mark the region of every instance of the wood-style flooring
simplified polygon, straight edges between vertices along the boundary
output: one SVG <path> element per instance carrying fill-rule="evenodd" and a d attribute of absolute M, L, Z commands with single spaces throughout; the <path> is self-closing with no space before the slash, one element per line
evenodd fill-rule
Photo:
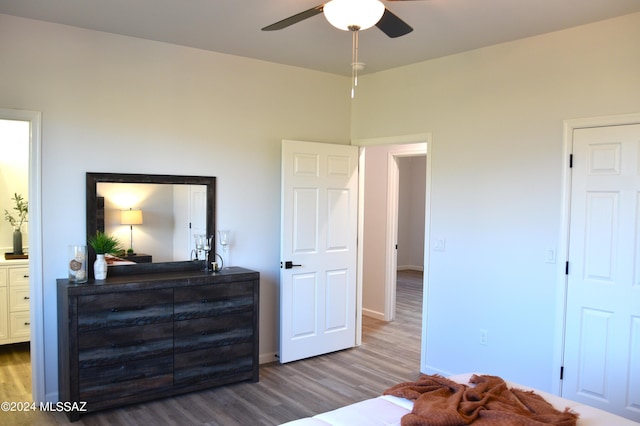
<path fill-rule="evenodd" d="M 260 379 L 258 383 L 241 383 L 146 403 L 84 415 L 74 424 L 79 426 L 90 425 L 201 425 L 205 426 L 264 425 L 276 425 L 292 420 L 313 415 L 379 395 L 387 388 L 399 382 L 415 380 L 419 374 L 422 291 L 422 271 L 402 271 L 398 273 L 396 321 L 386 322 L 367 317 L 363 317 L 363 343 L 359 347 L 282 365 L 278 363 L 260 365 Z M 28 344 L 0 346 L 0 400 L 5 401 L 31 401 L 31 392 Z M 64 413 L 29 411 L 18 413 L 0 412 L 0 425 L 42 425 L 69 424 Z"/>

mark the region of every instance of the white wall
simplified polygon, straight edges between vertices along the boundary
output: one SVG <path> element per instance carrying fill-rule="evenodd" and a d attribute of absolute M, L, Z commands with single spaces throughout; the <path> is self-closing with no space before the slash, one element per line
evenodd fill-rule
<path fill-rule="evenodd" d="M 365 168 L 363 232 L 362 251 L 363 255 L 362 282 L 362 306 L 364 315 L 380 319 L 385 319 L 385 276 L 386 254 L 387 200 L 387 178 L 389 147 L 385 146 L 365 147 Z"/>
<path fill-rule="evenodd" d="M 345 144 L 349 142 L 350 117 L 349 78 L 166 44 L 0 15 L 0 107 L 42 111 L 43 271 L 46 393 L 49 400 L 57 398 L 56 278 L 66 277 L 66 253 L 68 244 L 85 241 L 85 172 L 106 172 L 203 175 L 217 177 L 217 226 L 233 230 L 232 263 L 261 272 L 260 349 L 262 359 L 272 359 L 277 347 L 278 314 L 280 145 L 282 139 L 310 140 Z"/>
<path fill-rule="evenodd" d="M 556 264 L 544 263 L 547 249 L 559 250 L 563 180 L 562 141 L 563 119 L 640 112 L 640 13 L 627 16 L 559 32 L 516 41 L 361 77 L 358 94 L 353 106 L 352 138 L 372 138 L 431 131 L 433 138 L 429 153 L 432 163 L 431 211 L 431 247 L 435 239 L 446 239 L 446 252 L 430 251 L 428 299 L 425 315 L 427 326 L 423 370 L 427 372 L 455 373 L 474 371 L 498 374 L 515 381 L 550 391 L 558 379 L 561 349 L 556 312 L 561 309 L 562 259 Z M 479 329 L 488 330 L 488 346 L 479 344 Z"/>

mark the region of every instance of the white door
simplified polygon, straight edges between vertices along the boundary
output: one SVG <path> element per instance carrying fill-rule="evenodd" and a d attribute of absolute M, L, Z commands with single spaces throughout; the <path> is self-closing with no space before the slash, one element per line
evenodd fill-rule
<path fill-rule="evenodd" d="M 569 265 L 566 320 L 563 396 L 640 422 L 640 138 L 640 125 L 631 125 L 575 129 L 573 136 L 573 167 L 572 172 Z"/>
<path fill-rule="evenodd" d="M 281 233 L 280 316 L 280 347 L 279 360 L 283 363 L 344 349 L 355 346 L 356 328 L 356 305 L 358 148 L 353 146 L 292 141 L 282 141 L 281 217 L 282 223 Z"/>

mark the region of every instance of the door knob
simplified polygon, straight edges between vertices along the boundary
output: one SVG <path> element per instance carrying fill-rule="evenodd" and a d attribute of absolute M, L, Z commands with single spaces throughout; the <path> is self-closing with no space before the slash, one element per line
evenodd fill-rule
<path fill-rule="evenodd" d="M 303 265 L 297 264 L 293 264 L 293 262 L 291 261 L 285 261 L 284 264 L 284 268 L 287 269 L 291 269 L 294 267 L 300 267 Z M 281 263 L 281 269 L 282 267 L 282 261 Z"/>

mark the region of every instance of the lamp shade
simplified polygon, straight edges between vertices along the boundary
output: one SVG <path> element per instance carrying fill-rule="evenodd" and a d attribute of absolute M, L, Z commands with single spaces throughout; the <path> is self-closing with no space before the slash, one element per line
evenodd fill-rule
<path fill-rule="evenodd" d="M 121 210 L 121 225 L 138 225 L 143 224 L 143 218 L 141 210 L 135 210 L 129 209 L 131 210 Z"/>
<path fill-rule="evenodd" d="M 379 21 L 384 13 L 386 7 L 378 0 L 331 0 L 323 6 L 323 11 L 326 18 L 333 26 L 342 30 L 350 30 L 350 27 L 357 27 L 358 30 L 363 30 L 371 27 Z"/>

